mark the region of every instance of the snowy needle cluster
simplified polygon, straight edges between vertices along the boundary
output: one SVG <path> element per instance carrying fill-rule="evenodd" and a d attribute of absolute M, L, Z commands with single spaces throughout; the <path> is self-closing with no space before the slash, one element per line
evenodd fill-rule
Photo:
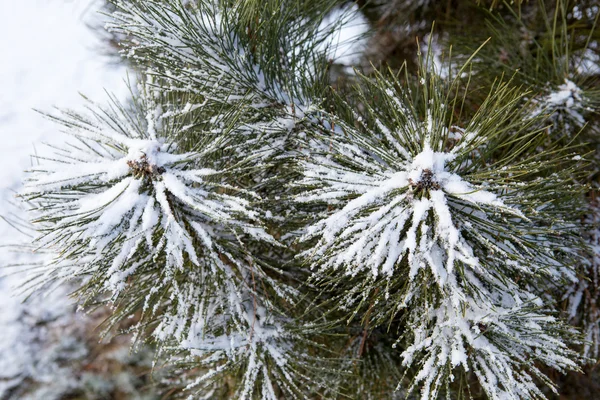
<path fill-rule="evenodd" d="M 323 218 L 308 226 L 303 241 L 318 238 L 317 243 L 299 255 L 308 259 L 317 279 L 335 293 L 340 309 L 360 317 L 367 326 L 388 325 L 396 335 L 404 367 L 413 367 L 415 375 L 409 388 L 420 385 L 422 398 L 436 398 L 449 379 L 453 380 L 457 370 L 473 372 L 490 398 L 532 398 L 542 395 L 533 383 L 533 377 L 545 379 L 535 364 L 537 360 L 560 370 L 576 368 L 576 355 L 561 342 L 556 319 L 544 313 L 543 292 L 555 281 L 574 279 L 574 273 L 568 266 L 577 261 L 577 226 L 561 217 L 577 210 L 577 202 L 557 200 L 556 193 L 572 191 L 568 198 L 578 197 L 578 186 L 564 187 L 576 167 L 565 152 L 564 158 L 538 152 L 533 144 L 543 138 L 544 132 L 536 130 L 521 101 L 527 93 L 504 84 L 497 84 L 477 111 L 467 121 L 450 113 L 458 99 L 448 96 L 456 82 L 447 83 L 424 70 L 416 88 L 405 87 L 391 77 L 365 81 L 357 100 L 365 105 L 365 116 L 353 112 L 354 107 L 342 101 L 346 118 L 334 119 L 335 130 L 324 131 L 321 141 L 332 144 L 322 155 L 317 153 L 303 163 L 307 192 L 295 198 L 300 202 L 324 202 L 331 207 Z M 367 98 L 378 98 L 377 104 L 367 104 Z M 548 175 L 558 169 L 562 173 Z"/>
<path fill-rule="evenodd" d="M 552 372 L 578 371 L 598 349 L 565 322 L 558 302 L 571 298 L 569 319 L 576 319 L 583 294 L 597 282 L 597 258 L 584 243 L 597 238 L 585 200 L 588 166 L 585 145 L 576 138 L 596 111 L 595 92 L 570 73 L 570 62 L 543 84 L 497 63 L 485 74 L 481 69 L 498 44 L 458 54 L 459 66 L 444 60 L 431 34 L 427 54 L 415 56 L 416 69 L 349 71 L 346 82 L 329 82 L 336 46 L 332 39 L 358 9 L 344 6 L 338 22 L 327 17 L 338 3 L 326 1 L 114 0 L 107 29 L 119 40 L 123 55 L 139 73 L 130 104 L 88 105 L 88 113 L 62 112 L 52 115 L 70 137 L 38 154 L 21 193 L 37 232 L 34 246 L 54 255 L 50 262 L 32 266 L 37 275 L 30 284 L 48 290 L 56 283 L 71 279 L 79 286 L 78 297 L 86 307 L 108 301 L 114 309 L 107 328 L 133 317 L 136 340 L 156 345 L 172 390 L 167 396 L 210 399 L 435 398 L 541 399 L 557 389 Z M 598 342 L 598 323 L 585 319 L 586 339 Z M 490 30 L 503 20 L 488 9 Z M 420 2 L 410 11 L 434 8 L 434 2 Z M 595 304 L 586 299 L 587 315 L 598 315 Z M 596 271 L 592 283 L 581 274 L 587 269 Z M 561 2 L 552 15 L 567 14 Z M 506 24 L 521 19 L 513 13 Z"/>

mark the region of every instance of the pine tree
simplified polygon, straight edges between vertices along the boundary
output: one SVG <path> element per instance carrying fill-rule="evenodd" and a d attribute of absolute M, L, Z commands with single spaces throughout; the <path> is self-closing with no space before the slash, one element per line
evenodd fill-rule
<path fill-rule="evenodd" d="M 29 172 L 21 194 L 37 233 L 34 246 L 54 255 L 49 262 L 36 266 L 32 287 L 45 290 L 68 279 L 78 284 L 77 298 L 85 308 L 107 301 L 113 308 L 106 331 L 133 317 L 136 342 L 157 346 L 161 365 L 160 383 L 172 389 L 165 396 L 212 399 L 439 398 L 540 399 L 563 390 L 551 371 L 580 373 L 598 354 L 598 253 L 595 197 L 599 98 L 598 71 L 588 67 L 598 52 L 598 6 L 568 2 L 460 2 L 456 12 L 432 2 L 367 1 L 362 11 L 391 30 L 402 23 L 391 17 L 399 10 L 421 20 L 409 33 L 429 37 L 406 48 L 412 59 L 392 60 L 385 55 L 333 82 L 334 32 L 354 17 L 355 8 L 345 7 L 340 20 L 328 23 L 329 12 L 344 4 L 320 0 L 112 0 L 107 28 L 138 75 L 131 87 L 131 104 L 121 104 L 110 96 L 105 106 L 88 100 L 87 115 L 64 110 L 50 115 L 72 138 L 66 143 L 50 144 Z M 472 21 L 477 34 L 461 38 L 459 20 Z M 440 28 L 431 28 L 431 18 L 438 18 Z"/>

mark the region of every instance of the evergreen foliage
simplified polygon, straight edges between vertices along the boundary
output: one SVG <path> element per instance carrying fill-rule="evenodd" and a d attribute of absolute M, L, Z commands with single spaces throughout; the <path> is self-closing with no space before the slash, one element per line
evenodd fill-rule
<path fill-rule="evenodd" d="M 432 2 L 378 1 L 362 5 L 370 19 L 393 25 L 393 11 L 403 10 L 421 21 L 411 34 L 429 33 L 428 40 L 416 45 L 412 59 L 399 61 L 380 58 L 361 70 L 346 70 L 344 80 L 332 81 L 333 34 L 352 17 L 352 8 L 344 7 L 339 21 L 328 23 L 327 15 L 344 3 L 318 0 L 112 0 L 107 27 L 138 74 L 130 105 L 121 105 L 111 97 L 105 107 L 90 101 L 87 115 L 66 111 L 50 115 L 72 138 L 66 143 L 51 144 L 30 172 L 20 197 L 25 201 L 37 233 L 34 246 L 54 255 L 51 261 L 33 267 L 39 273 L 31 285 L 48 290 L 56 282 L 75 279 L 79 301 L 88 307 L 108 300 L 115 310 L 106 322 L 107 330 L 132 317 L 137 340 L 155 345 L 163 361 L 160 385 L 173 387 L 167 396 L 210 399 L 443 398 L 542 399 L 561 390 L 551 371 L 579 373 L 598 353 L 598 248 L 594 188 L 599 128 L 598 54 L 598 6 L 560 0 L 544 2 L 458 2 L 472 11 L 463 18 L 477 20 L 478 35 L 459 39 L 458 15 Z M 431 30 L 431 17 L 441 18 L 439 31 Z"/>

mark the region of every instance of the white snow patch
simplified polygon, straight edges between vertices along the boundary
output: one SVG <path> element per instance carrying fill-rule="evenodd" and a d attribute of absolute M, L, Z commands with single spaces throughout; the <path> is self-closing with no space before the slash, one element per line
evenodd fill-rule
<path fill-rule="evenodd" d="M 323 21 L 320 28 L 324 29 L 333 24 L 339 24 L 339 26 L 330 36 L 326 42 L 332 49 L 331 59 L 336 63 L 348 66 L 356 65 L 360 59 L 367 44 L 367 33 L 369 29 L 369 23 L 361 12 L 356 4 L 351 4 L 334 10 Z"/>
<path fill-rule="evenodd" d="M 556 113 L 554 118 L 559 118 L 565 121 L 566 129 L 570 128 L 571 122 L 580 127 L 585 124 L 585 119 L 581 113 L 585 108 L 585 101 L 583 91 L 571 80 L 565 79 L 564 83 L 558 86 L 556 90 L 548 94 L 540 103 L 540 110 L 536 111 L 536 115 L 546 109 L 550 112 Z"/>
<path fill-rule="evenodd" d="M 460 262 L 475 268 L 480 264 L 468 243 L 462 238 L 459 227 L 454 222 L 448 198 L 457 198 L 478 207 L 485 205 L 519 217 L 524 217 L 518 210 L 507 206 L 495 194 L 472 185 L 448 169 L 447 164 L 456 157 L 454 153 L 435 152 L 427 143 L 421 152 L 405 165 L 405 171 L 383 171 L 375 175 L 361 174 L 340 169 L 332 165 L 316 165 L 309 163 L 305 166 L 306 183 L 313 183 L 323 178 L 329 186 L 315 193 L 296 198 L 299 202 L 329 201 L 359 194 L 341 209 L 308 228 L 304 238 L 321 237 L 317 246 L 307 251 L 304 256 L 322 256 L 319 262 L 322 269 L 344 267 L 349 275 L 355 275 L 362 269 L 370 270 L 375 276 L 381 273 L 392 276 L 395 266 L 407 257 L 410 271 L 409 276 L 412 280 L 421 269 L 428 268 L 442 287 L 452 278 L 455 262 Z M 428 216 L 433 216 L 433 226 L 429 225 Z M 428 191 L 427 195 L 420 197 L 420 191 Z M 372 171 L 375 165 L 369 165 Z"/>
<path fill-rule="evenodd" d="M 564 84 L 558 86 L 558 90 L 548 95 L 547 100 L 548 105 L 557 106 L 561 106 L 569 108 L 579 107 L 582 99 L 581 94 L 581 89 L 574 83 L 570 80 L 566 79 Z"/>

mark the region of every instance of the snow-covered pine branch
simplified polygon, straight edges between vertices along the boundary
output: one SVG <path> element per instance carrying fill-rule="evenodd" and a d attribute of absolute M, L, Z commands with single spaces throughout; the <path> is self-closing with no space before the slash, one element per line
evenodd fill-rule
<path fill-rule="evenodd" d="M 340 99 L 347 111 L 340 117 L 331 115 L 320 139 L 312 144 L 322 154 L 303 160 L 305 193 L 296 196 L 296 202 L 328 205 L 327 210 L 309 224 L 302 240 L 312 244 L 301 255 L 312 268 L 317 281 L 339 298 L 339 308 L 370 326 L 387 325 L 398 315 L 402 315 L 398 343 L 403 349 L 404 366 L 416 368 L 413 385 L 420 385 L 422 398 L 435 398 L 458 371 L 473 371 L 487 395 L 494 399 L 544 398 L 534 381 L 539 378 L 551 385 L 531 359 L 560 370 L 577 369 L 578 356 L 563 341 L 563 325 L 544 313 L 552 308 L 541 299 L 555 283 L 576 279 L 572 268 L 582 244 L 576 237 L 578 227 L 570 222 L 573 213 L 582 212 L 581 188 L 571 182 L 576 166 L 570 153 L 538 153 L 535 144 L 544 134 L 534 126 L 540 121 L 529 118 L 531 107 L 521 107 L 526 93 L 507 84 L 498 84 L 469 121 L 450 113 L 459 80 L 447 81 L 422 68 L 420 82 L 405 86 L 391 77 L 377 75 L 376 79 L 362 78 L 357 100 L 366 111 L 364 117 L 355 112 L 356 107 Z M 563 172 L 550 175 L 543 171 L 558 170 L 560 164 Z M 518 324 L 530 327 L 523 332 Z M 568 198 L 561 190 L 571 191 Z"/>
<path fill-rule="evenodd" d="M 489 399 L 546 399 L 543 391 L 537 387 L 536 382 L 540 382 L 551 387 L 556 394 L 552 381 L 542 372 L 540 364 L 563 373 L 572 370 L 579 370 L 580 357 L 563 342 L 565 337 L 574 340 L 576 333 L 553 317 L 537 312 L 542 302 L 532 296 L 519 305 L 513 299 L 487 304 L 476 299 L 465 297 L 458 308 L 449 300 L 434 299 L 440 302 L 439 306 L 426 303 L 415 307 L 410 313 L 408 328 L 409 345 L 402 354 L 404 366 L 417 368 L 410 390 L 420 387 L 421 398 L 436 398 L 446 383 L 461 380 L 464 371 L 473 373 Z M 495 292 L 494 297 L 503 295 Z M 505 296 L 511 296 L 508 291 Z"/>
<path fill-rule="evenodd" d="M 564 83 L 560 84 L 555 88 L 549 89 L 547 94 L 538 97 L 533 101 L 539 105 L 533 114 L 546 113 L 550 115 L 549 122 L 550 122 L 549 129 L 553 132 L 570 136 L 574 133 L 578 133 L 586 125 L 586 119 L 584 116 L 594 111 L 593 102 L 582 89 L 581 89 L 571 80 L 565 79 Z"/>
<path fill-rule="evenodd" d="M 277 1 L 259 5 L 252 2 L 225 3 L 211 0 L 204 0 L 186 3 L 177 0 L 132 2 L 119 0 L 114 2 L 118 10 L 111 15 L 112 21 L 107 24 L 108 29 L 124 38 L 126 56 L 142 66 L 146 74 L 157 77 L 155 84 L 166 92 L 184 93 L 192 99 L 186 110 L 191 111 L 198 108 L 211 109 L 222 113 L 230 109 L 242 114 L 236 130 L 240 136 L 239 151 L 241 157 L 251 151 L 267 158 L 294 144 L 294 135 L 299 134 L 312 119 L 309 114 L 321 100 L 322 93 L 327 83 L 326 66 L 326 53 L 333 45 L 328 42 L 328 36 L 338 25 L 332 24 L 320 27 L 319 23 L 332 5 L 316 0 L 311 2 L 324 7 L 312 9 L 313 18 L 308 19 L 297 8 L 305 9 L 298 2 L 282 5 Z"/>
<path fill-rule="evenodd" d="M 492 82 L 502 75 L 511 76 L 514 83 L 531 89 L 531 95 L 525 98 L 536 104 L 532 111 L 534 115 L 541 113 L 547 114 L 550 118 L 542 120 L 554 139 L 562 136 L 568 141 L 579 135 L 584 141 L 584 136 L 597 135 L 597 128 L 591 123 L 600 109 L 600 93 L 597 82 L 597 71 L 586 63 L 593 52 L 590 47 L 593 43 L 593 30 L 585 30 L 585 25 L 594 26 L 598 21 L 598 10 L 583 3 L 577 4 L 564 1 L 559 1 L 554 3 L 546 2 L 538 7 L 534 7 L 528 15 L 524 14 L 515 19 L 502 17 L 500 13 L 490 13 L 480 37 L 481 41 L 493 36 L 492 40 L 478 52 L 473 64 L 474 74 L 478 76 L 478 83 L 485 81 Z M 460 38 L 458 48 L 470 41 Z M 476 47 L 471 49 L 461 57 L 468 57 Z M 581 135 L 582 131 L 587 131 L 585 135 Z"/>
<path fill-rule="evenodd" d="M 600 210 L 596 191 L 592 191 L 590 195 L 590 205 L 584 223 L 588 230 L 585 235 L 589 246 L 589 252 L 588 259 L 579 266 L 579 278 L 577 282 L 567 288 L 562 300 L 566 300 L 566 317 L 576 326 L 581 327 L 584 339 L 582 350 L 583 355 L 590 358 L 592 362 L 600 356 L 600 310 L 598 306 L 598 299 L 600 295 L 600 231 L 599 226 Z"/>
<path fill-rule="evenodd" d="M 462 55 L 475 64 L 448 67 L 441 78 L 431 71 L 444 61 L 446 32 L 431 32 L 426 58 L 416 76 L 375 73 L 367 77 L 344 70 L 339 82 L 328 58 L 328 32 L 337 28 L 323 17 L 339 2 L 327 0 L 112 0 L 111 22 L 107 25 L 131 63 L 142 75 L 142 93 L 134 93 L 132 108 L 113 103 L 107 109 L 91 105 L 88 115 L 66 112 L 55 118 L 73 137 L 67 144 L 51 144 L 54 154 L 39 158 L 22 193 L 39 233 L 33 245 L 54 258 L 31 266 L 37 275 L 31 285 L 80 278 L 79 296 L 90 304 L 108 299 L 114 310 L 106 327 L 135 315 L 140 321 L 132 328 L 138 339 L 156 342 L 177 387 L 186 386 L 190 398 L 402 398 L 418 391 L 421 398 L 485 395 L 493 399 L 545 398 L 549 367 L 561 372 L 578 369 L 582 358 L 567 346 L 572 342 L 590 351 L 555 315 L 557 294 L 574 281 L 571 308 L 574 316 L 586 287 L 573 270 L 583 256 L 579 218 L 582 214 L 582 157 L 556 136 L 575 141 L 576 135 L 546 135 L 551 122 L 573 120 L 577 128 L 587 122 L 597 94 L 586 80 L 569 72 L 571 60 L 554 47 L 545 53 L 525 51 L 525 66 L 516 65 L 498 46 L 515 46 L 509 56 L 537 43 L 522 37 L 529 30 L 505 29 L 515 40 L 490 41 L 492 52 Z M 391 1 L 403 9 L 436 13 L 431 1 Z M 420 32 L 426 25 L 417 19 L 399 31 Z M 508 67 L 510 83 L 497 83 Z M 562 29 L 560 41 L 569 42 L 570 30 Z M 403 36 L 384 28 L 394 42 Z M 381 23 L 397 13 L 385 10 Z M 596 324 L 585 332 L 594 337 Z"/>
<path fill-rule="evenodd" d="M 271 9 L 268 2 L 256 17 L 264 20 L 247 22 L 247 13 L 253 12 L 251 3 L 228 4 L 211 0 L 194 1 L 187 5 L 178 0 L 133 2 L 116 0 L 117 11 L 111 14 L 112 21 L 107 24 L 107 29 L 123 36 L 127 42 L 125 55 L 144 65 L 151 61 L 147 72 L 165 78 L 171 86 L 165 88 L 201 95 L 207 100 L 228 103 L 248 99 L 256 108 L 267 107 L 273 101 L 289 105 L 295 99 L 304 97 L 304 81 L 313 78 L 316 70 L 312 63 L 319 61 L 315 48 L 326 39 L 324 34 L 311 39 L 308 34 L 316 22 L 304 19 L 289 5 L 288 10 L 281 10 L 282 6 L 276 2 Z M 261 29 L 276 30 L 284 28 L 288 30 L 280 32 L 285 35 L 266 37 Z M 286 65 L 283 70 L 273 64 Z M 319 10 L 323 15 L 327 10 Z M 268 11 L 277 14 L 267 15 Z M 266 17 L 274 18 L 267 22 Z"/>
<path fill-rule="evenodd" d="M 292 307 L 299 296 L 289 283 L 298 273 L 279 270 L 280 265 L 266 265 L 265 259 L 279 246 L 266 230 L 264 218 L 277 212 L 265 212 L 255 188 L 268 195 L 287 186 L 264 171 L 271 167 L 285 178 L 287 170 L 271 158 L 298 145 L 293 139 L 315 123 L 313 101 L 320 102 L 319 93 L 325 86 L 326 69 L 316 66 L 324 61 L 315 48 L 327 35 L 310 36 L 302 16 L 273 2 L 282 14 L 268 14 L 273 23 L 255 26 L 287 33 L 283 38 L 239 24 L 242 6 L 227 8 L 222 2 L 188 2 L 170 1 L 119 2 L 109 28 L 123 37 L 127 54 L 144 69 L 141 93 L 134 95 L 132 110 L 115 103 L 104 109 L 93 104 L 88 115 L 66 112 L 55 118 L 76 141 L 51 147 L 56 151 L 31 170 L 22 197 L 32 205 L 32 217 L 40 232 L 37 245 L 57 255 L 53 261 L 40 267 L 39 280 L 85 278 L 78 294 L 94 302 L 108 292 L 114 309 L 107 326 L 142 312 L 136 331 L 143 341 L 150 332 L 165 356 L 183 357 L 189 373 L 200 377 L 188 382 L 191 392 L 209 390 L 214 379 L 222 383 L 237 375 L 235 392 L 238 397 L 274 398 L 282 392 L 299 399 L 330 384 L 323 377 L 340 374 L 315 355 L 307 356 L 307 347 L 317 345 L 303 338 L 303 326 L 278 309 Z M 268 35 L 272 41 L 256 40 L 250 40 L 254 34 Z"/>
<path fill-rule="evenodd" d="M 198 367 L 191 371 L 184 367 L 183 374 L 187 374 L 188 389 L 193 393 L 189 398 L 208 397 L 223 390 L 222 383 L 225 376 L 236 376 L 235 380 L 228 389 L 229 395 L 237 399 L 254 399 L 276 400 L 284 396 L 291 399 L 305 399 L 317 391 L 332 385 L 333 379 L 340 372 L 335 370 L 335 363 L 315 355 L 316 343 L 310 340 L 298 329 L 297 322 L 287 316 L 271 312 L 260 305 L 261 300 L 245 291 L 242 295 L 241 307 L 237 315 L 242 317 L 233 324 L 229 323 L 227 314 L 219 320 L 212 320 L 210 325 L 197 325 L 192 327 L 189 339 L 182 342 L 178 347 L 188 350 L 189 354 L 180 361 L 183 365 L 188 362 Z"/>
<path fill-rule="evenodd" d="M 54 155 L 39 158 L 40 163 L 29 171 L 25 187 L 20 195 L 30 206 L 30 216 L 39 233 L 36 242 L 40 248 L 54 252 L 56 261 L 46 266 L 65 278 L 86 277 L 84 296 L 92 298 L 105 291 L 112 293 L 120 313 L 126 316 L 142 309 L 152 318 L 162 320 L 156 335 L 165 340 L 171 336 L 184 339 L 190 324 L 213 317 L 205 312 L 210 303 L 234 313 L 238 307 L 236 293 L 253 279 L 261 279 L 261 289 L 274 283 L 252 259 L 245 244 L 249 241 L 265 242 L 275 246 L 276 242 L 264 229 L 261 212 L 252 204 L 260 198 L 250 190 L 233 186 L 246 167 L 228 162 L 227 132 L 188 132 L 188 141 L 177 140 L 189 121 L 177 116 L 178 103 L 156 91 L 146 81 L 131 110 L 116 103 L 106 110 L 93 105 L 89 116 L 66 112 L 55 118 L 66 127 L 73 140 L 53 147 Z M 217 296 L 209 290 L 218 286 Z"/>

